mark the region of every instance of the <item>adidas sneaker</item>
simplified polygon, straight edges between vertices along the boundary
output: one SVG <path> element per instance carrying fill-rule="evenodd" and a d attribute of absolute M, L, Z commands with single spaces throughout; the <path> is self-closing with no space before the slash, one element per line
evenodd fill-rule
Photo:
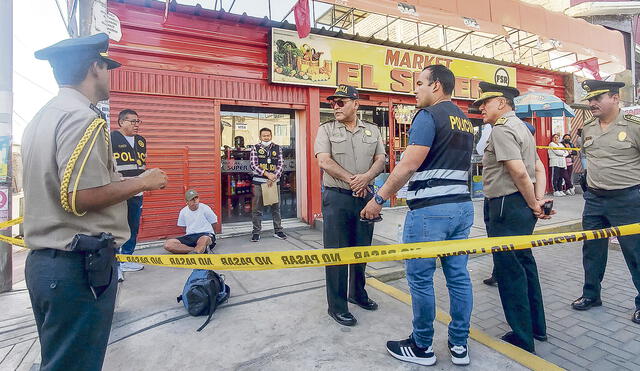
<path fill-rule="evenodd" d="M 389 353 L 395 358 L 404 361 L 429 366 L 436 364 L 436 355 L 434 354 L 432 346 L 425 348 L 421 348 L 416 345 L 411 337 L 407 339 L 399 341 L 388 341 L 386 346 Z"/>

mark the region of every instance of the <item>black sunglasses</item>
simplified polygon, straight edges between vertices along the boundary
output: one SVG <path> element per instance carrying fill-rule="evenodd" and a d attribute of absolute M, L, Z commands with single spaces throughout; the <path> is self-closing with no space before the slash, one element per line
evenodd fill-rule
<path fill-rule="evenodd" d="M 329 102 L 331 103 L 330 104 L 331 108 L 335 108 L 335 106 L 337 106 L 341 108 L 344 107 L 344 106 L 347 101 L 343 100 L 333 100 Z"/>

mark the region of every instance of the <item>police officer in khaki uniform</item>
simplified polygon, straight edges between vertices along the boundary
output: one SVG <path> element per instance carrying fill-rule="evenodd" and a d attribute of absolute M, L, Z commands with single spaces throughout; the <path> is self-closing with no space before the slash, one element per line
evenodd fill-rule
<path fill-rule="evenodd" d="M 583 151 L 587 161 L 585 204 L 583 215 L 583 228 L 591 230 L 640 222 L 640 117 L 624 114 L 619 107 L 619 90 L 625 83 L 593 80 L 585 80 L 582 85 L 587 94 L 584 99 L 588 101 L 594 119 L 585 123 L 582 134 Z M 608 239 L 584 241 L 583 250 L 583 265 L 585 272 L 585 282 L 583 288 L 583 295 L 572 303 L 573 310 L 585 310 L 602 305 L 601 296 L 601 283 L 606 267 L 608 248 Z M 633 283 L 639 292 L 635 299 L 635 311 L 632 316 L 632 321 L 640 325 L 640 234 L 618 237 L 624 257 L 631 274 Z"/>
<path fill-rule="evenodd" d="M 116 172 L 106 123 L 92 131 L 87 129 L 100 121 L 101 113 L 94 104 L 109 97 L 109 70 L 121 65 L 105 56 L 109 40 L 105 33 L 88 37 L 65 40 L 35 53 L 36 58 L 49 61 L 60 88 L 59 93 L 43 107 L 25 129 L 22 147 L 24 168 L 25 216 L 24 226 L 26 246 L 31 250 L 26 261 L 25 275 L 41 345 L 41 370 L 100 370 L 103 363 L 115 305 L 117 279 L 115 258 L 112 251 L 104 254 L 104 285 L 95 285 L 91 278 L 93 273 L 85 270 L 85 264 L 90 255 L 72 249 L 74 237 L 89 239 L 104 232 L 112 235 L 104 249 L 117 248 L 129 237 L 125 200 L 142 191 L 163 188 L 168 180 L 160 169 L 149 170 L 137 177 L 122 181 Z M 83 148 L 78 145 L 82 137 L 89 132 L 96 141 L 89 140 Z M 78 166 L 67 169 L 76 159 Z M 80 174 L 80 164 L 86 160 Z M 73 154 L 77 148 L 82 148 L 79 153 Z"/>
<path fill-rule="evenodd" d="M 336 120 L 327 122 L 321 125 L 318 131 L 315 143 L 315 153 L 320 167 L 324 170 L 323 179 L 324 192 L 322 198 L 324 248 L 337 248 L 353 246 L 366 246 L 371 244 L 373 232 L 373 223 L 360 220 L 360 212 L 373 195 L 372 188 L 373 181 L 385 168 L 385 152 L 380 131 L 376 125 L 361 121 L 357 116 L 359 94 L 355 88 L 347 85 L 340 85 L 332 96 L 327 98 L 331 103 Z M 353 326 L 357 321 L 348 309 L 347 300 L 367 310 L 375 310 L 379 305 L 369 298 L 365 289 L 365 271 L 366 263 L 359 264 L 330 266 L 326 266 L 326 284 L 329 315 L 342 325 Z"/>
<path fill-rule="evenodd" d="M 473 104 L 479 107 L 485 123 L 491 123 L 493 127 L 483 157 L 483 190 L 486 197 L 484 204 L 484 218 L 488 237 L 524 235 L 532 234 L 538 218 L 550 218 L 542 211 L 546 183 L 545 168 L 537 156 L 534 139 L 530 131 L 515 114 L 513 99 L 520 94 L 516 88 L 481 82 L 480 87 L 482 94 Z M 543 341 L 547 339 L 544 309 L 536 262 L 531 249 L 518 250 L 493 253 L 494 269 L 505 317 L 512 330 L 504 335 L 502 339 L 530 352 L 535 352 L 534 338 Z"/>

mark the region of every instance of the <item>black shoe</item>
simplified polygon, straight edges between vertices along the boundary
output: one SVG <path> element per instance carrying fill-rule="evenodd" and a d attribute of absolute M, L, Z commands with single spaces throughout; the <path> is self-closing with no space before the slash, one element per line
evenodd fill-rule
<path fill-rule="evenodd" d="M 260 239 L 260 234 L 255 233 L 253 234 L 252 235 L 251 242 L 258 242 Z"/>
<path fill-rule="evenodd" d="M 513 331 L 510 331 L 506 333 L 500 338 L 504 341 L 522 349 L 529 352 L 535 355 L 535 351 L 532 349 L 530 350 L 524 347 L 521 343 L 516 336 Z"/>
<path fill-rule="evenodd" d="M 640 309 L 639 309 L 635 311 L 632 317 L 632 321 L 635 323 L 640 324 Z"/>
<path fill-rule="evenodd" d="M 280 231 L 276 233 L 275 232 L 274 237 L 282 240 L 286 240 L 287 238 L 286 234 L 281 231 Z"/>
<path fill-rule="evenodd" d="M 416 345 L 411 337 L 407 339 L 399 341 L 388 341 L 386 346 L 389 353 L 395 358 L 403 361 L 410 362 L 422 365 L 430 366 L 435 364 L 437 360 L 436 355 L 434 354 L 432 346 L 425 348 L 420 348 Z"/>
<path fill-rule="evenodd" d="M 534 339 L 535 339 L 542 342 L 547 341 L 548 339 L 547 335 L 543 335 L 533 334 Z"/>
<path fill-rule="evenodd" d="M 357 322 L 356 318 L 350 313 L 349 312 L 343 313 L 334 313 L 330 311 L 328 311 L 328 313 L 335 321 L 344 326 L 355 326 Z"/>
<path fill-rule="evenodd" d="M 374 301 L 368 298 L 366 303 L 362 303 L 355 300 L 356 299 L 349 298 L 348 300 L 349 302 L 357 305 L 366 310 L 368 310 L 373 311 L 378 309 L 378 304 Z"/>
<path fill-rule="evenodd" d="M 448 340 L 448 346 L 451 356 L 452 363 L 456 365 L 466 365 L 470 364 L 470 360 L 468 352 L 468 345 L 462 345 L 458 346 L 454 345 Z"/>
<path fill-rule="evenodd" d="M 484 280 L 483 281 L 484 284 L 491 286 L 497 286 L 497 281 L 496 279 L 493 275 L 488 278 Z"/>
<path fill-rule="evenodd" d="M 573 309 L 582 311 L 590 309 L 592 307 L 601 306 L 603 302 L 599 299 L 593 299 L 585 297 L 581 297 L 577 299 L 570 305 Z"/>

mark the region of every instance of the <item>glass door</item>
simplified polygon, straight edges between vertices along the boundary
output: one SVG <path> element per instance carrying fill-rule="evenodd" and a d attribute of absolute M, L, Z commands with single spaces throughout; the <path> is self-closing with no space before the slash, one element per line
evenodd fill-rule
<path fill-rule="evenodd" d="M 221 109 L 222 131 L 221 135 L 222 191 L 222 223 L 250 222 L 252 210 L 251 202 L 252 198 L 252 172 L 250 166 L 250 151 L 259 141 L 259 131 L 263 128 L 269 128 L 272 132 L 272 142 L 282 147 L 284 161 L 282 174 L 280 178 L 280 206 L 282 218 L 297 218 L 296 191 L 296 168 L 295 149 L 296 143 L 294 111 L 290 110 L 252 107 L 230 106 L 223 105 Z M 270 211 L 264 210 L 263 221 L 271 219 Z"/>

